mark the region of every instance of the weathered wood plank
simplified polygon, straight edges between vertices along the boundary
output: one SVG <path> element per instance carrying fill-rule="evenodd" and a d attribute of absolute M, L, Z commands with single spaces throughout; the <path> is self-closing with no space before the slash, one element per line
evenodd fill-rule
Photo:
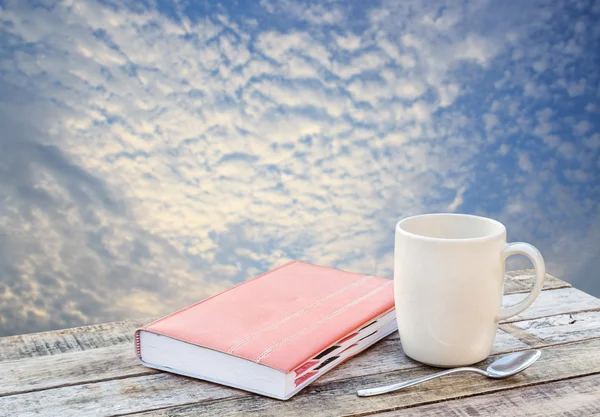
<path fill-rule="evenodd" d="M 0 362 L 0 375 L 7 375 L 0 379 L 0 395 L 5 395 L 66 385 L 89 383 L 114 378 L 147 375 L 155 372 L 138 364 L 133 353 L 133 342 L 130 338 L 132 323 L 137 326 L 141 323 L 119 322 L 121 331 L 126 334 L 119 337 L 116 328 L 97 326 L 94 330 L 103 337 L 94 339 L 95 346 L 104 342 L 125 341 L 114 346 L 80 351 L 68 354 L 24 359 L 13 362 Z M 374 373 L 379 369 L 383 371 L 398 370 L 416 366 L 414 362 L 402 354 L 398 334 L 394 333 L 384 341 L 324 376 L 320 381 L 326 381 Z M 595 337 L 596 333 L 587 334 L 579 327 L 562 326 L 558 331 L 564 333 L 562 339 L 544 341 L 538 338 L 531 332 L 514 333 L 505 323 L 498 333 L 494 348 L 494 353 L 506 352 L 523 349 L 529 346 L 541 346 L 589 337 Z M 554 314 L 579 308 L 600 305 L 600 300 L 572 288 L 567 288 L 543 292 L 544 299 L 530 306 L 532 316 Z M 54 370 L 51 374 L 44 371 L 50 367 Z M 83 347 L 91 346 L 89 340 Z M 578 301 L 579 297 L 583 297 L 583 301 Z M 535 326 L 535 322 L 527 326 Z"/>
<path fill-rule="evenodd" d="M 52 392 L 57 389 L 78 388 L 74 385 L 98 386 L 94 381 L 100 384 L 115 383 L 109 379 L 136 380 L 145 386 L 145 381 L 156 377 L 156 371 L 140 366 L 133 355 L 132 334 L 134 329 L 154 319 L 143 319 L 104 324 L 0 339 L 0 375 L 7 376 L 0 379 L 0 395 L 22 392 L 37 391 L 47 389 Z M 379 372 L 405 370 L 421 366 L 403 355 L 397 338 L 391 337 L 320 379 L 314 387 L 326 386 L 342 379 L 350 379 Z M 558 311 L 562 312 L 582 307 L 586 310 L 594 310 L 598 304 L 590 300 L 576 300 L 576 296 L 591 297 L 577 291 L 572 294 L 561 294 L 549 298 L 531 308 L 537 314 L 548 315 Z M 501 352 L 524 349 L 527 345 L 500 329 L 494 351 Z M 584 337 L 595 337 L 596 333 L 591 336 L 579 328 L 562 326 L 561 330 L 563 337 L 548 339 L 548 343 L 562 343 Z M 231 395 L 247 396 L 242 392 L 210 384 L 213 398 L 224 399 Z M 192 379 L 192 390 L 197 388 L 197 384 L 207 384 Z M 535 320 L 527 320 L 528 326 L 535 327 Z M 182 379 L 177 376 L 162 374 L 166 378 Z M 140 391 L 147 392 L 152 390 L 151 384 Z M 167 401 L 164 406 L 183 404 L 178 402 L 172 403 Z M 117 397 L 112 399 L 119 403 L 126 399 Z M 94 396 L 81 401 L 95 401 Z M 539 324 L 538 328 L 546 328 L 548 324 Z M 183 391 L 183 398 L 192 398 Z M 47 369 L 53 370 L 49 379 Z M 69 351 L 69 355 L 55 355 Z M 504 329 L 515 324 L 505 324 Z M 561 300 L 557 304 L 551 300 Z M 6 360 L 24 358 L 16 361 Z M 563 323 L 559 320 L 551 323 Z M 126 389 L 124 396 L 129 395 Z M 6 398 L 19 397 L 12 395 Z M 519 290 L 515 286 L 512 291 Z M 544 323 L 552 322 L 545 319 Z"/>
<path fill-rule="evenodd" d="M 395 372 L 348 379 L 327 384 L 311 386 L 290 401 L 284 402 L 257 396 L 245 396 L 151 411 L 140 414 L 147 416 L 239 416 L 241 411 L 244 416 L 292 416 L 305 415 L 310 409 L 310 415 L 317 417 L 362 415 L 410 407 L 420 404 L 477 395 L 592 374 L 600 373 L 600 340 L 593 339 L 587 341 L 561 345 L 545 349 L 539 362 L 524 372 L 504 380 L 493 380 L 476 375 L 462 374 L 454 374 L 387 395 L 364 398 L 356 396 L 357 389 L 415 378 L 431 373 L 432 369 L 416 368 Z M 495 358 L 489 358 L 486 363 L 490 362 Z"/>
<path fill-rule="evenodd" d="M 518 315 L 510 318 L 503 322 L 512 322 L 537 318 L 554 315 L 572 313 L 581 311 L 596 310 L 600 310 L 600 299 L 592 296 L 575 288 L 570 287 L 548 291 L 542 291 L 532 305 L 527 309 Z M 526 294 L 512 294 L 504 297 L 503 304 L 507 306 L 514 305 L 524 298 Z"/>
<path fill-rule="evenodd" d="M 553 316 L 543 318 L 512 323 L 512 325 L 542 340 L 544 344 L 553 343 L 561 343 L 595 337 L 600 337 L 600 311 L 592 311 Z"/>
<path fill-rule="evenodd" d="M 100 324 L 60 330 L 12 336 L 0 338 L 0 361 L 13 360 L 81 351 L 123 344 L 133 344 L 133 330 L 153 320 L 153 318 L 145 318 L 147 319 L 131 320 Z"/>
<path fill-rule="evenodd" d="M 511 323 L 500 324 L 500 328 L 526 344 L 530 347 L 537 347 L 542 346 L 550 344 L 543 341 L 545 340 L 539 338 L 532 334 L 526 331 L 522 330 L 515 326 Z"/>
<path fill-rule="evenodd" d="M 65 387 L 15 395 L 0 397 L 0 415 L 7 410 L 18 409 L 21 416 L 44 415 L 45 410 L 58 410 L 61 416 L 82 415 L 107 415 L 131 413 L 201 402 L 206 404 L 195 404 L 190 408 L 183 407 L 169 410 L 174 415 L 237 415 L 242 409 L 245 415 L 300 415 L 310 409 L 312 415 L 351 415 L 355 413 L 368 413 L 387 410 L 393 408 L 446 399 L 583 375 L 600 371 L 600 338 L 546 349 L 540 362 L 522 374 L 508 380 L 491 383 L 484 378 L 464 376 L 457 378 L 449 377 L 440 382 L 431 382 L 419 388 L 389 396 L 375 397 L 375 401 L 356 397 L 355 392 L 359 387 L 373 386 L 421 376 L 432 372 L 431 368 L 420 366 L 397 371 L 370 375 L 348 376 L 344 379 L 333 381 L 318 381 L 289 402 L 272 400 L 208 383 L 165 373 Z M 159 415 L 172 415 L 165 412 L 157 411 Z"/>
<path fill-rule="evenodd" d="M 213 384 L 184 377 L 179 377 L 165 373 L 154 374 L 154 375 L 106 381 L 99 383 L 85 384 L 10 396 L 0 397 L 0 415 L 5 416 L 15 415 L 15 409 L 19 417 L 59 416 L 63 417 L 74 416 L 103 416 L 129 413 L 136 410 L 151 409 L 156 408 L 157 404 L 164 406 L 193 403 L 230 397 L 234 395 L 248 395 L 240 391 L 223 387 Z"/>
<path fill-rule="evenodd" d="M 375 414 L 373 417 L 410 417 L 414 416 L 425 417 L 495 417 L 500 416 L 523 417 L 594 416 L 600 416 L 600 374 L 590 376 L 504 391 L 486 395 L 446 401 L 399 410 Z"/>
<path fill-rule="evenodd" d="M 316 383 L 321 384 L 333 381 L 372 374 L 412 368 L 422 366 L 422 365 L 406 356 L 403 352 L 399 339 L 394 337 L 389 339 L 384 340 L 349 361 L 342 364 L 319 379 Z M 492 354 L 510 352 L 529 348 L 529 346 L 504 331 L 499 329 L 494 346 Z"/>
<path fill-rule="evenodd" d="M 532 269 L 524 269 L 526 270 L 506 271 L 505 287 L 504 288 L 505 294 L 524 293 L 530 292 L 535 281 L 535 271 Z M 555 277 L 549 274 L 546 274 L 546 278 L 544 283 L 543 290 L 572 287 L 570 284 Z"/>
<path fill-rule="evenodd" d="M 546 291 L 542 291 L 538 297 L 530 307 L 520 314 L 501 322 L 502 323 L 510 323 L 518 321 L 535 319 L 555 315 L 566 314 L 570 314 L 582 311 L 596 310 L 600 311 L 600 299 L 592 296 L 573 287 L 568 287 Z M 526 295 L 518 293 L 505 296 L 503 300 L 504 305 L 512 305 L 518 303 Z M 398 334 L 391 337 L 399 338 Z"/>
<path fill-rule="evenodd" d="M 20 335 L 0 338 L 0 361 L 15 360 L 23 358 L 44 356 L 81 351 L 117 345 L 123 343 L 131 343 L 134 329 L 152 321 L 156 318 L 151 316 L 150 318 L 131 320 L 80 327 L 47 332 Z M 528 292 L 533 284 L 532 270 L 508 271 L 505 283 L 505 294 Z M 543 289 L 567 288 L 569 284 L 552 276 L 548 275 Z"/>
<path fill-rule="evenodd" d="M 133 345 L 128 343 L 115 346 L 101 348 L 61 355 L 55 355 L 16 361 L 10 361 L 0 362 L 0 396 L 11 395 L 19 393 L 107 380 L 154 374 L 160 372 L 140 365 L 135 356 Z"/>
<path fill-rule="evenodd" d="M 17 361 L 0 362 L 0 396 L 65 386 L 95 382 L 113 379 L 154 374 L 158 371 L 140 365 L 134 354 L 133 345 L 122 345 L 62 355 L 56 355 Z M 419 366 L 420 365 L 404 355 L 398 339 L 382 341 L 371 348 L 322 377 L 320 382 L 369 374 L 387 370 L 396 370 Z M 499 330 L 493 353 L 526 349 L 528 346 L 504 331 Z M 53 369 L 50 374 L 47 369 Z"/>

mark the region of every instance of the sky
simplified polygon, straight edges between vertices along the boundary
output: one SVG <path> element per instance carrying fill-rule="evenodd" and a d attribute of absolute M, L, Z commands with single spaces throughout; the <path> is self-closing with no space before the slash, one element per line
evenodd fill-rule
<path fill-rule="evenodd" d="M 165 314 L 294 259 L 367 274 L 392 278 L 394 224 L 404 216 L 432 212 L 460 212 L 492 217 L 506 224 L 509 241 L 527 241 L 539 248 L 546 260 L 548 272 L 600 297 L 600 1 L 271 1 L 49 1 L 0 0 L 0 336 Z M 523 258 L 509 261 L 509 268 L 530 267 Z"/>

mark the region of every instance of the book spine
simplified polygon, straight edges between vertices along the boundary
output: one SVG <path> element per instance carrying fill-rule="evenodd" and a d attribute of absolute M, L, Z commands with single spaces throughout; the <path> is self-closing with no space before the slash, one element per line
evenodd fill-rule
<path fill-rule="evenodd" d="M 134 336 L 135 346 L 135 352 L 137 356 L 140 360 L 142 360 L 141 353 L 140 334 L 140 330 L 142 329 L 136 329 Z"/>

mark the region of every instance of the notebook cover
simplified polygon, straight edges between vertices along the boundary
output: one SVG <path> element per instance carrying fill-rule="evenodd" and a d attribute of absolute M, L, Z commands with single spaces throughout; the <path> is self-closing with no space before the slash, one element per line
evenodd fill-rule
<path fill-rule="evenodd" d="M 296 261 L 292 261 L 282 266 L 153 322 L 136 331 L 136 351 L 141 360 L 139 345 L 139 331 L 144 330 L 167 336 L 207 348 L 213 349 L 268 366 L 288 373 L 368 321 L 394 308 L 392 280 L 337 270 Z"/>

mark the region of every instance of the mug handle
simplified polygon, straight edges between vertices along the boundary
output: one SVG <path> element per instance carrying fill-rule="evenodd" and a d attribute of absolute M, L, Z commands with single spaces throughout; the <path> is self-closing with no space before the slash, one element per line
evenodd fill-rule
<path fill-rule="evenodd" d="M 497 317 L 497 321 L 503 320 L 516 315 L 522 312 L 532 304 L 541 291 L 546 276 L 545 269 L 545 262 L 540 252 L 533 246 L 527 243 L 520 242 L 506 244 L 502 252 L 502 255 L 504 260 L 511 255 L 518 254 L 524 255 L 530 259 L 533 264 L 536 274 L 536 280 L 532 290 L 525 299 L 514 305 L 509 307 L 502 307 Z"/>

